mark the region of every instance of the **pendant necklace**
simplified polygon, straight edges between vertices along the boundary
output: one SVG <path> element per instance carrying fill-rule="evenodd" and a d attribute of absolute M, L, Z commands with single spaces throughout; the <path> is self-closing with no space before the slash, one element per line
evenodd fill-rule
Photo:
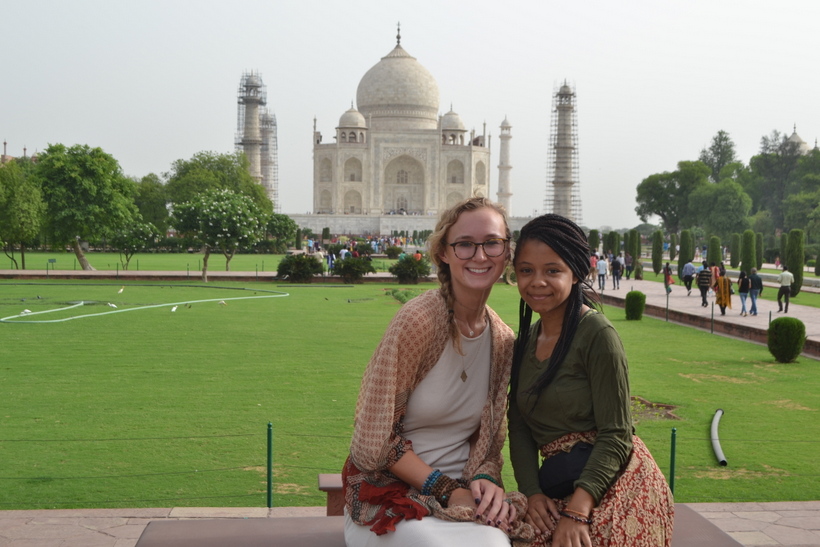
<path fill-rule="evenodd" d="M 466 356 L 462 355 L 462 372 L 460 376 L 462 382 L 466 382 L 468 378 L 467 372 L 475 363 L 478 357 L 481 352 L 481 346 L 483 346 L 483 343 L 479 343 L 477 347 L 473 347 L 472 350 L 473 354 L 470 360 L 469 364 L 465 364 L 465 357 Z M 465 322 L 464 324 L 467 328 L 469 332 L 469 337 L 471 338 L 475 336 L 474 332 Z M 485 327 L 486 325 L 486 317 L 485 319 Z M 474 346 L 476 344 L 470 344 Z"/>

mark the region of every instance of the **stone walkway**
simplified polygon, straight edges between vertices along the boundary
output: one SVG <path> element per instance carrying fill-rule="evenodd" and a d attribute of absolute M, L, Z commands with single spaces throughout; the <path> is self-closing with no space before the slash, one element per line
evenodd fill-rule
<path fill-rule="evenodd" d="M 171 519 L 262 518 L 321 516 L 325 515 L 325 507 L 272 508 L 188 508 L 27 510 L 0 511 L 0 547 L 134 547 L 148 521 Z M 814 502 L 730 503 L 696 503 L 687 505 L 711 521 L 744 546 L 820 547 L 820 501 Z"/>

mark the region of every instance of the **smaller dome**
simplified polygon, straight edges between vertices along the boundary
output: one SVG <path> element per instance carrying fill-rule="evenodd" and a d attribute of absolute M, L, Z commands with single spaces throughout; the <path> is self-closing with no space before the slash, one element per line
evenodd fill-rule
<path fill-rule="evenodd" d="M 441 127 L 442 131 L 465 131 L 464 125 L 459 115 L 453 111 L 451 106 L 451 110 L 445 114 L 442 118 L 441 123 Z"/>
<path fill-rule="evenodd" d="M 506 117 L 505 115 L 505 118 L 501 124 L 500 128 L 501 127 L 503 129 L 508 129 L 512 127 L 512 126 Z"/>
<path fill-rule="evenodd" d="M 366 122 L 364 116 L 358 111 L 352 107 L 341 116 L 338 127 L 343 128 L 366 128 Z"/>

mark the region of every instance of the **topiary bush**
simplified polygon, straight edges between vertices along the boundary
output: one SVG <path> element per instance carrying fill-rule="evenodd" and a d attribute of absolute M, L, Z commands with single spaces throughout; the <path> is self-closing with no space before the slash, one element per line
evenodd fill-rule
<path fill-rule="evenodd" d="M 392 265 L 388 270 L 393 275 L 397 277 L 399 283 L 404 284 L 418 284 L 420 278 L 429 276 L 431 270 L 429 262 L 425 259 L 417 260 L 412 256 L 407 255 L 403 258 Z"/>
<path fill-rule="evenodd" d="M 372 264 L 372 261 L 366 258 L 358 258 L 350 257 L 335 262 L 334 269 L 334 274 L 341 276 L 344 282 L 352 284 L 357 283 L 363 283 L 364 276 L 368 273 L 377 273 Z"/>
<path fill-rule="evenodd" d="M 385 253 L 388 259 L 396 259 L 403 251 L 402 247 L 394 246 L 390 246 L 385 249 Z"/>
<path fill-rule="evenodd" d="M 318 258 L 312 255 L 299 254 L 285 256 L 280 262 L 277 269 L 277 277 L 288 280 L 293 283 L 310 283 L 315 274 L 321 274 L 323 271 L 323 265 Z"/>
<path fill-rule="evenodd" d="M 783 363 L 787 363 L 795 361 L 802 351 L 806 338 L 806 331 L 804 323 L 798 319 L 790 317 L 781 317 L 772 321 L 769 326 L 768 333 L 768 340 L 767 344 L 770 352 L 775 358 L 777 362 Z"/>
<path fill-rule="evenodd" d="M 625 304 L 626 320 L 641 320 L 645 308 L 646 300 L 646 295 L 640 291 L 629 291 L 625 297 Z"/>

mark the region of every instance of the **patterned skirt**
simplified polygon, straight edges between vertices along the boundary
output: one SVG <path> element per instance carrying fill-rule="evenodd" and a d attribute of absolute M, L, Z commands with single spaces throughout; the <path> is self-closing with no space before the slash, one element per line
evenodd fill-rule
<path fill-rule="evenodd" d="M 674 516 L 674 501 L 664 476 L 644 444 L 637 436 L 633 436 L 633 451 L 625 466 L 593 512 L 590 533 L 593 547 L 667 547 L 671 545 Z M 546 457 L 568 449 L 578 442 L 594 442 L 594 433 L 574 433 L 565 436 L 543 447 L 541 453 Z M 534 539 L 529 545 L 551 547 L 551 538 L 547 535 Z M 554 500 L 560 510 L 564 510 L 568 499 Z"/>

